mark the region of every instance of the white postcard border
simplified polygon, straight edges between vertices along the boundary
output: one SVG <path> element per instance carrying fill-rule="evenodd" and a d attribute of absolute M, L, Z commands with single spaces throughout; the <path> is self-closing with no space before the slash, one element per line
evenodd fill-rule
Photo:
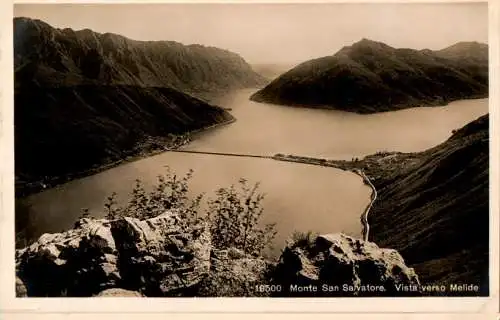
<path fill-rule="evenodd" d="M 158 314 L 165 313 L 244 313 L 251 314 L 264 312 L 297 314 L 306 313 L 403 313 L 409 317 L 409 313 L 457 313 L 461 314 L 478 313 L 493 315 L 499 312 L 499 196 L 499 147 L 500 101 L 499 62 L 500 58 L 499 41 L 499 22 L 500 0 L 489 0 L 490 97 L 490 252 L 490 298 L 318 298 L 173 298 L 169 299 L 151 298 L 16 298 L 14 292 L 14 234 L 13 117 L 13 70 L 11 57 L 13 56 L 12 21 L 13 10 L 10 1 L 0 0 L 0 12 L 2 28 L 0 30 L 1 49 L 0 54 L 0 67 L 2 78 L 0 96 L 1 105 L 0 114 L 0 185 L 0 259 L 1 263 L 0 290 L 0 307 L 4 315 L 9 313 L 9 320 L 23 315 L 29 318 L 36 315 L 45 316 L 52 314 L 75 314 L 88 316 L 92 313 L 102 313 L 108 316 L 113 313 L 124 313 L 138 317 L 138 313 Z M 40 0 L 36 1 L 16 1 L 15 3 L 133 3 L 138 1 L 57 1 Z M 195 3 L 248 3 L 248 1 L 237 0 L 227 1 L 185 0 L 187 1 L 140 1 L 144 3 L 190 2 Z M 306 1 L 265 1 L 259 0 L 254 3 L 276 3 L 280 2 L 297 3 Z M 362 3 L 392 2 L 407 3 L 416 1 L 366 1 Z M 315 2 L 345 2 L 332 0 Z M 420 2 L 449 2 L 424 0 Z M 457 2 L 484 2 L 474 0 Z"/>

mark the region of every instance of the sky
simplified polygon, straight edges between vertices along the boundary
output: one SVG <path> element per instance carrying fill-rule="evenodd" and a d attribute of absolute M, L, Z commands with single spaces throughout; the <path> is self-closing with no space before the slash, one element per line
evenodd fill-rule
<path fill-rule="evenodd" d="M 394 47 L 420 49 L 440 49 L 461 41 L 475 41 L 488 43 L 488 12 L 486 3 L 359 4 L 326 3 L 310 4 L 245 4 L 239 3 L 223 4 L 59 4 L 15 4 L 14 15 L 40 19 L 55 27 L 62 28 L 69 27 L 77 30 L 87 28 L 103 33 L 108 32 L 117 33 L 136 40 L 172 40 L 187 44 L 195 43 L 223 48 L 238 53 L 251 64 L 289 64 L 333 54 L 340 49 L 364 38 L 383 42 Z"/>

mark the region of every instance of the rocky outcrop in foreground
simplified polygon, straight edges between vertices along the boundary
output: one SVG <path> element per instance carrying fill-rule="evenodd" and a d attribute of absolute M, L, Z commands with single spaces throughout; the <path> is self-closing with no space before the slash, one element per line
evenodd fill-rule
<path fill-rule="evenodd" d="M 403 294 L 403 286 L 411 286 L 417 289 L 420 284 L 418 278 L 413 269 L 407 267 L 402 257 L 396 250 L 379 248 L 375 243 L 367 242 L 341 234 L 318 235 L 315 239 L 297 241 L 285 248 L 275 272 L 276 280 L 283 288 L 285 295 L 296 296 L 398 296 Z"/>
<path fill-rule="evenodd" d="M 397 294 L 394 289 L 397 284 L 409 285 L 418 284 L 418 279 L 413 270 L 406 267 L 400 255 L 394 250 L 378 248 L 375 244 L 358 240 L 341 234 L 318 236 L 314 243 L 308 244 L 298 241 L 285 249 L 278 265 L 261 257 L 251 256 L 235 248 L 220 250 L 214 248 L 206 223 L 201 220 L 194 224 L 189 224 L 174 212 L 166 212 L 159 216 L 145 220 L 125 217 L 114 220 L 84 218 L 77 222 L 74 229 L 61 233 L 43 235 L 33 244 L 16 252 L 16 291 L 18 296 L 244 296 L 294 295 L 289 292 L 290 285 L 347 285 L 355 289 L 342 292 L 323 292 L 322 295 L 377 295 Z M 384 286 L 383 291 L 361 291 L 363 286 Z M 272 292 L 265 289 L 271 284 L 280 290 Z M 304 295 L 316 296 L 315 291 Z"/>
<path fill-rule="evenodd" d="M 169 212 L 145 221 L 127 217 L 111 221 L 103 220 L 81 219 L 72 230 L 62 233 L 42 235 L 37 242 L 26 248 L 16 252 L 16 267 L 18 276 L 25 283 L 28 295 L 41 296 L 90 296 L 110 288 L 120 288 L 137 291 L 147 295 L 160 296 L 175 295 L 188 292 L 208 274 L 210 267 L 210 236 L 203 222 L 190 227 L 176 214 Z"/>

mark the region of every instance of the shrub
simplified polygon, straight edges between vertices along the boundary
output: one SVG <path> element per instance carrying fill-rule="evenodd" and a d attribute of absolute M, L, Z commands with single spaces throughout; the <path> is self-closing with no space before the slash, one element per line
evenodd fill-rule
<path fill-rule="evenodd" d="M 220 249 L 224 248 L 233 247 L 240 249 L 246 253 L 260 255 L 271 243 L 276 235 L 275 224 L 260 225 L 263 211 L 262 202 L 264 198 L 264 194 L 256 192 L 260 184 L 258 182 L 249 188 L 245 179 L 240 179 L 239 182 L 240 191 L 233 185 L 228 188 L 221 188 L 216 191 L 216 199 L 210 199 L 208 203 L 208 209 L 207 216 L 211 226 L 212 240 L 215 247 Z"/>
<path fill-rule="evenodd" d="M 112 220 L 119 216 L 121 212 L 121 208 L 117 207 L 116 194 L 117 196 L 116 192 L 113 192 L 109 197 L 108 195 L 107 200 L 104 205 L 106 212 L 105 218 Z M 83 216 L 87 215 L 88 217 L 88 211 L 84 211 Z"/>
<path fill-rule="evenodd" d="M 233 184 L 228 188 L 221 188 L 217 190 L 215 199 L 209 199 L 206 215 L 200 215 L 200 207 L 204 194 L 197 195 L 192 199 L 188 198 L 189 182 L 193 175 L 193 170 L 189 170 L 187 174 L 180 178 L 167 167 L 166 174 L 158 176 L 157 183 L 150 192 L 146 191 L 141 181 L 137 180 L 130 199 L 124 208 L 119 206 L 116 199 L 117 194 L 113 192 L 108 198 L 104 205 L 106 212 L 106 218 L 111 220 L 123 216 L 129 216 L 143 220 L 157 216 L 168 210 L 174 209 L 185 219 L 190 223 L 202 218 L 209 223 L 214 247 L 218 249 L 226 249 L 230 247 L 235 247 L 249 254 L 260 255 L 269 247 L 276 235 L 275 224 L 260 224 L 263 211 L 262 202 L 264 194 L 258 192 L 259 182 L 250 187 L 245 179 L 239 179 L 239 190 Z M 86 216 L 89 210 L 85 210 Z"/>
<path fill-rule="evenodd" d="M 167 166 L 166 173 L 157 177 L 157 182 L 152 191 L 148 192 L 145 189 L 141 181 L 137 179 L 129 201 L 125 207 L 118 206 L 116 199 L 117 194 L 114 192 L 108 197 L 105 206 L 107 219 L 114 219 L 120 216 L 129 216 L 143 220 L 157 216 L 170 209 L 176 209 L 183 218 L 195 220 L 198 216 L 198 209 L 204 194 L 197 195 L 193 200 L 189 200 L 188 195 L 188 182 L 192 177 L 193 171 L 189 170 L 185 176 L 179 178 L 176 174 L 172 173 Z"/>

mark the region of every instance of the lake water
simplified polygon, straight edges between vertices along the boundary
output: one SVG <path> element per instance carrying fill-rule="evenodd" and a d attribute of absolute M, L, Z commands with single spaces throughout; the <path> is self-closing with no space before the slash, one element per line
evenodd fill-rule
<path fill-rule="evenodd" d="M 266 193 L 263 215 L 265 222 L 276 222 L 278 233 L 275 246 L 280 248 L 293 231 L 342 232 L 357 237 L 361 236 L 360 216 L 369 201 L 370 189 L 354 174 L 335 169 L 263 159 L 166 152 L 158 155 L 122 165 L 98 174 L 70 182 L 16 201 L 16 213 L 17 227 L 24 229 L 25 237 L 37 237 L 45 232 L 57 232 L 70 228 L 81 214 L 82 208 L 88 208 L 98 216 L 106 199 L 113 191 L 118 193 L 118 201 L 125 201 L 133 187 L 135 179 L 140 179 L 149 187 L 167 164 L 176 173 L 183 174 L 191 168 L 195 172 L 190 187 L 193 194 L 204 192 L 209 196 L 219 187 L 225 187 L 235 183 L 242 177 L 251 182 L 261 182 L 260 190 Z M 421 151 L 439 144 L 448 138 L 452 131 L 488 112 L 488 99 L 467 100 L 454 102 L 445 107 L 418 108 L 372 115 L 358 115 L 340 111 L 298 108 L 257 103 L 247 100 L 255 90 L 240 90 L 221 99 L 218 104 L 232 109 L 231 113 L 238 119 L 235 123 L 200 134 L 195 141 L 184 148 L 188 150 L 266 155 L 282 153 L 336 159 L 348 159 L 360 157 L 380 151 L 397 151 L 408 152 Z"/>

